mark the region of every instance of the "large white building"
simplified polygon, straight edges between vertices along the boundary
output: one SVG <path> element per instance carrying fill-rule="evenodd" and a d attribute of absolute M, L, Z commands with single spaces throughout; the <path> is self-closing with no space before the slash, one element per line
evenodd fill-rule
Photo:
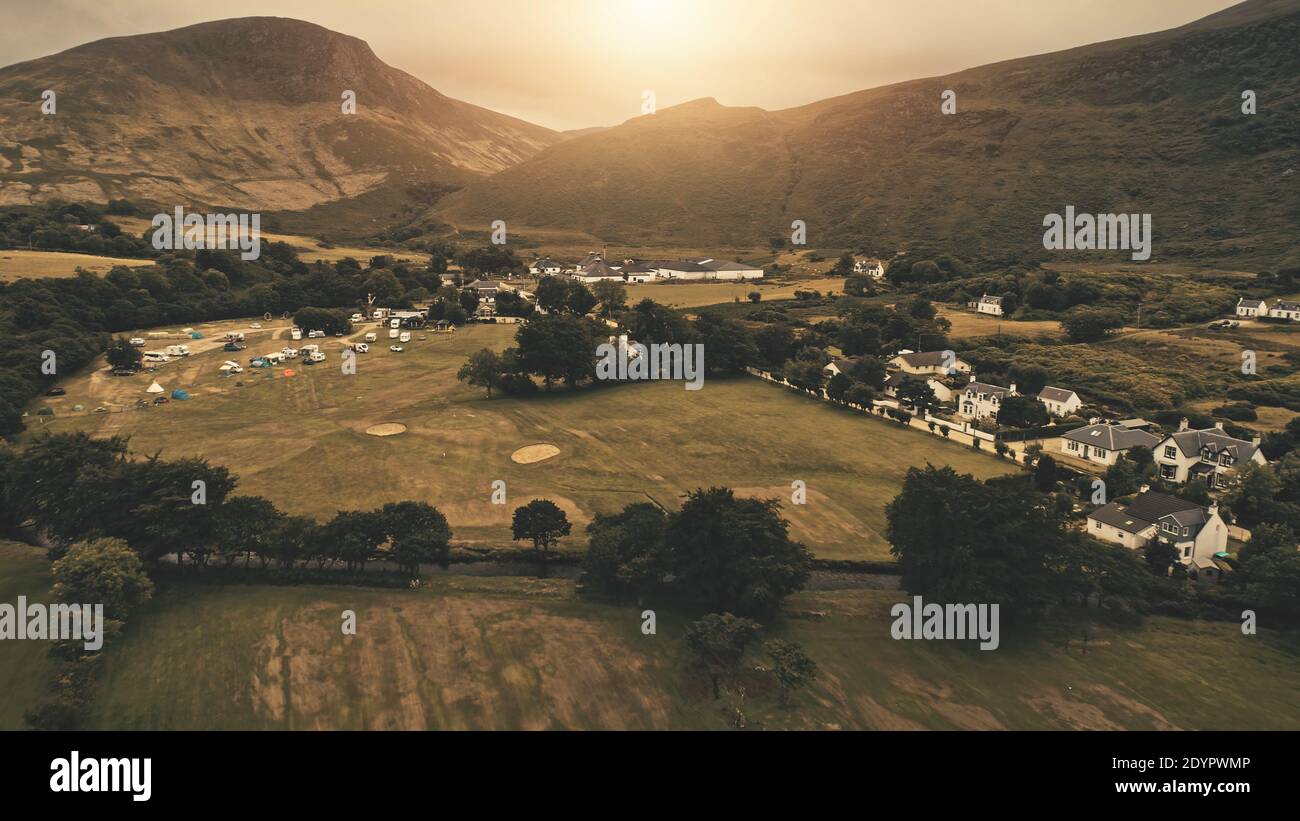
<path fill-rule="evenodd" d="M 1236 315 L 1240 317 L 1259 317 L 1268 315 L 1268 306 L 1265 300 L 1261 300 L 1241 298 L 1237 304 L 1236 309 Z"/>
<path fill-rule="evenodd" d="M 998 296 L 983 295 L 977 303 L 976 308 L 978 313 L 986 314 L 999 317 L 1003 316 L 1003 298 Z"/>
<path fill-rule="evenodd" d="M 1281 300 L 1274 303 L 1268 310 L 1268 317 L 1275 319 L 1287 319 L 1300 322 L 1300 302 L 1296 302 Z"/>

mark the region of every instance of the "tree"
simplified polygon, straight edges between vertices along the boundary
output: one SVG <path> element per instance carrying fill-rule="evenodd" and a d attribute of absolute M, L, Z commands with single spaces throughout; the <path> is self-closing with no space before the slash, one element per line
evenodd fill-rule
<path fill-rule="evenodd" d="M 139 369 L 142 361 L 142 354 L 140 349 L 130 344 L 129 340 L 123 337 L 115 337 L 106 352 L 106 358 L 110 366 L 115 370 L 127 370 L 134 371 Z"/>
<path fill-rule="evenodd" d="M 582 562 L 584 586 L 596 591 L 624 596 L 652 590 L 663 574 L 659 566 L 664 553 L 663 541 L 667 526 L 667 516 L 661 508 L 650 502 L 628 504 L 623 511 L 613 514 L 597 514 L 587 528 L 589 545 Z"/>
<path fill-rule="evenodd" d="M 593 296 L 601 305 L 601 317 L 612 318 L 626 308 L 627 298 L 627 291 L 623 283 L 611 280 L 603 280 L 594 284 L 591 289 Z"/>
<path fill-rule="evenodd" d="M 1015 428 L 1024 428 L 1045 425 L 1048 421 L 1048 414 L 1045 406 L 1034 397 L 1022 395 L 1010 395 L 1003 397 L 997 416 L 998 425 Z"/>
<path fill-rule="evenodd" d="M 790 703 L 790 698 L 792 691 L 805 685 L 816 678 L 817 664 L 807 656 L 800 644 L 777 639 L 765 642 L 764 649 L 775 665 L 773 670 L 781 689 L 781 703 L 787 707 Z"/>
<path fill-rule="evenodd" d="M 70 604 L 103 603 L 105 618 L 124 621 L 130 613 L 151 598 L 155 586 L 145 573 L 139 555 L 120 539 L 102 538 L 72 544 L 64 556 L 52 564 L 51 570 L 54 581 L 53 593 L 59 601 Z"/>
<path fill-rule="evenodd" d="M 263 565 L 268 561 L 275 541 L 279 535 L 280 521 L 283 515 L 270 501 L 260 496 L 235 496 L 227 499 L 216 510 L 215 523 L 218 549 L 229 567 L 240 556 L 244 556 L 244 566 L 248 566 L 253 555 L 263 556 Z"/>
<path fill-rule="evenodd" d="M 1116 313 L 1103 309 L 1080 309 L 1075 310 L 1060 322 L 1070 342 L 1076 343 L 1100 341 L 1108 337 L 1116 330 L 1123 326 L 1123 319 Z"/>
<path fill-rule="evenodd" d="M 1179 559 L 1179 552 L 1175 546 L 1162 539 L 1156 539 L 1147 546 L 1144 558 L 1151 572 L 1158 576 L 1166 576 L 1170 567 Z"/>
<path fill-rule="evenodd" d="M 366 564 L 377 552 L 378 546 L 388 539 L 386 527 L 382 517 L 378 511 L 341 511 L 322 528 L 322 539 L 327 544 L 328 556 L 332 559 L 343 561 L 349 571 L 358 570 L 364 571 Z"/>
<path fill-rule="evenodd" d="M 909 303 L 907 309 L 909 315 L 915 318 L 925 320 L 933 319 L 936 315 L 936 311 L 930 302 L 926 299 L 918 296 Z"/>
<path fill-rule="evenodd" d="M 488 348 L 483 348 L 471 355 L 469 359 L 458 371 L 457 378 L 471 385 L 486 388 L 486 398 L 491 399 L 492 389 L 500 384 L 504 371 L 500 355 Z"/>
<path fill-rule="evenodd" d="M 1049 455 L 1043 455 L 1037 462 L 1034 475 L 1034 484 L 1037 490 L 1044 493 L 1049 493 L 1055 491 L 1059 475 L 1057 462 Z"/>
<path fill-rule="evenodd" d="M 545 499 L 538 499 L 518 508 L 514 511 L 512 523 L 512 537 L 516 540 L 531 539 L 534 547 L 541 559 L 543 572 L 545 569 L 550 548 L 562 537 L 571 534 L 571 525 L 564 511 L 553 502 Z"/>
<path fill-rule="evenodd" d="M 751 332 L 738 321 L 708 311 L 700 313 L 695 323 L 695 329 L 706 353 L 705 363 L 708 370 L 715 373 L 742 373 L 747 366 L 757 363 L 759 352 Z"/>
<path fill-rule="evenodd" d="M 725 612 L 708 614 L 688 626 L 683 639 L 696 664 L 706 671 L 710 679 L 714 700 L 721 698 L 721 682 L 724 677 L 732 678 L 736 675 L 746 647 L 758 634 L 761 626 L 755 621 Z"/>
<path fill-rule="evenodd" d="M 909 469 L 901 492 L 887 507 L 887 536 L 900 566 L 903 587 L 911 594 L 942 602 L 999 602 L 1005 618 L 1013 619 L 1039 611 L 1049 602 L 1052 583 L 1051 567 L 1066 551 L 1068 541 L 1061 516 L 1038 494 L 1019 484 L 989 485 L 944 466 Z"/>
<path fill-rule="evenodd" d="M 517 331 L 518 363 L 524 371 L 541 377 L 548 389 L 554 381 L 563 379 L 571 388 L 583 379 L 595 377 L 595 339 L 588 321 L 579 317 L 559 315 L 548 315 L 529 322 Z"/>
<path fill-rule="evenodd" d="M 745 615 L 763 615 L 777 611 L 785 596 L 802 588 L 809 576 L 811 557 L 806 547 L 789 539 L 787 521 L 781 517 L 779 501 L 736 497 L 730 488 L 713 487 L 690 492 L 679 510 L 672 514 L 665 535 L 665 567 L 672 577 L 667 590 L 689 605 L 729 611 Z"/>
<path fill-rule="evenodd" d="M 868 386 L 859 382 L 854 382 L 845 393 L 845 400 L 852 404 L 871 409 L 875 398 L 875 392 Z"/>
<path fill-rule="evenodd" d="M 302 307 L 294 314 L 293 323 L 306 331 L 315 330 L 323 331 L 328 334 L 345 334 L 351 331 L 351 323 L 344 311 L 336 309 L 331 309 L 312 307 Z"/>
<path fill-rule="evenodd" d="M 896 388 L 895 393 L 900 405 L 912 408 L 919 414 L 923 414 L 937 403 L 933 388 L 928 384 L 928 380 L 921 378 L 916 379 L 904 378 Z"/>
<path fill-rule="evenodd" d="M 832 400 L 839 401 L 845 401 L 848 391 L 853 384 L 851 379 L 844 373 L 836 373 L 829 381 L 827 387 L 828 394 Z"/>
<path fill-rule="evenodd" d="M 448 567 L 451 532 L 446 517 L 428 503 L 416 501 L 405 501 L 385 504 L 379 513 L 383 528 L 390 544 L 390 555 L 403 571 L 412 576 L 418 575 L 420 563 L 436 563 L 444 568 Z"/>

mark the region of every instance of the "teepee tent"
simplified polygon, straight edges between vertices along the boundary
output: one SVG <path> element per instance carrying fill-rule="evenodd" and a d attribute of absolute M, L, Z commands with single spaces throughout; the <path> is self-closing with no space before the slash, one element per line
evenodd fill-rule
<path fill-rule="evenodd" d="M 156 380 L 147 388 L 147 392 L 153 394 L 157 394 L 165 392 L 165 390 Z"/>

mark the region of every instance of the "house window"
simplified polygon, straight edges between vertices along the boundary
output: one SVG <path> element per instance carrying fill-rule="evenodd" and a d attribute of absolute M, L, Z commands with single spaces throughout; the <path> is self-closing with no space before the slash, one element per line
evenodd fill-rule
<path fill-rule="evenodd" d="M 1165 457 L 1170 458 L 1176 458 L 1176 448 L 1173 446 L 1167 446 L 1164 453 Z"/>
<path fill-rule="evenodd" d="M 1102 524 L 1099 520 L 1094 522 L 1096 529 L 1101 530 L 1102 528 Z"/>
<path fill-rule="evenodd" d="M 1185 537 L 1189 535 L 1189 528 L 1185 527 L 1182 530 L 1182 535 Z"/>
<path fill-rule="evenodd" d="M 1189 546 L 1184 549 L 1183 553 L 1183 557 L 1185 558 L 1190 556 L 1192 548 L 1193 547 Z"/>
<path fill-rule="evenodd" d="M 1161 477 L 1167 479 L 1176 479 L 1177 467 L 1174 465 L 1162 465 L 1160 472 Z"/>

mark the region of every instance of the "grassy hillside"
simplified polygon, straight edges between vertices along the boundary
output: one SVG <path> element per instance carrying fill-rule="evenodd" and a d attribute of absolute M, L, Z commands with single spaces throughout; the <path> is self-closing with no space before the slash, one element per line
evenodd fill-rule
<path fill-rule="evenodd" d="M 556 132 L 447 97 L 411 76 L 384 64 L 363 41 L 301 21 L 267 16 L 207 22 L 171 31 L 105 39 L 0 70 L 0 205 L 58 199 L 101 202 L 116 197 L 170 204 L 185 203 L 267 209 L 303 209 L 322 202 L 361 195 L 391 181 L 417 179 L 456 184 L 506 167 L 563 138 Z M 57 89 L 57 113 L 41 115 L 41 93 L 46 89 Z M 356 113 L 343 113 L 342 90 L 356 92 Z"/>
<path fill-rule="evenodd" d="M 763 243 L 770 237 L 789 237 L 791 220 L 806 221 L 809 243 L 851 245 L 886 255 L 922 240 L 966 257 L 1044 259 L 1042 217 L 1074 204 L 1080 211 L 1152 213 L 1155 236 L 1153 259 L 1232 259 L 1266 265 L 1297 262 L 1289 216 L 1300 211 L 1300 190 L 1291 182 L 1300 162 L 1300 51 L 1300 1 L 1252 0 L 1228 12 L 1186 27 L 864 91 L 781 112 L 727 108 L 705 99 L 555 145 L 524 163 L 471 185 L 437 205 L 441 218 L 473 226 L 500 217 L 526 235 L 527 228 L 584 230 L 611 242 Z M 1258 114 L 1246 117 L 1239 109 L 1244 88 L 1258 94 Z M 950 88 L 957 94 L 957 114 L 940 113 L 941 94 Z"/>
<path fill-rule="evenodd" d="M 657 636 L 640 634 L 640 608 L 596 604 L 576 598 L 568 581 L 443 577 L 417 592 L 334 588 L 176 587 L 163 593 L 129 625 L 123 642 L 111 649 L 93 709 L 92 726 L 105 729 L 542 729 L 726 728 L 730 717 L 683 655 L 681 620 L 660 613 Z M 1154 618 L 1143 629 L 1096 632 L 1087 653 L 1058 635 L 1009 643 L 993 653 L 937 642 L 891 640 L 888 608 L 900 595 L 885 591 L 844 590 L 798 594 L 787 604 L 787 618 L 766 635 L 800 641 L 820 667 L 819 678 L 786 709 L 779 706 L 768 674 L 747 672 L 745 710 L 752 728 L 973 729 L 1300 729 L 1292 706 L 1300 675 L 1296 650 L 1270 634 L 1245 638 L 1234 625 Z M 358 614 L 357 636 L 341 635 L 341 612 L 349 608 Z M 766 663 L 754 652 L 746 668 Z"/>
<path fill-rule="evenodd" d="M 0 731 L 24 729 L 23 714 L 45 695 L 54 667 L 47 655 L 49 642 L 8 640 L 0 642 Z M 48 561 L 43 550 L 23 544 L 0 540 L 0 602 L 16 607 L 18 595 L 25 596 L 30 601 L 48 602 L 51 583 Z"/>

